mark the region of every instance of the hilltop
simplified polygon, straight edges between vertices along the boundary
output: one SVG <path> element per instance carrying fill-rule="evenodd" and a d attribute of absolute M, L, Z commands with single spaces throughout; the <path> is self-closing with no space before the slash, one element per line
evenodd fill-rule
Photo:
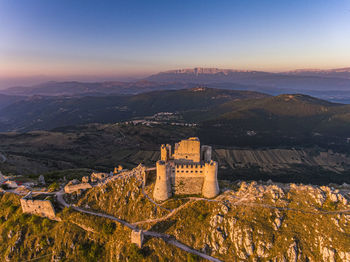
<path fill-rule="evenodd" d="M 154 174 L 148 173 L 146 184 L 143 184 L 142 167 L 140 166 L 132 170 L 125 170 L 118 175 L 111 177 L 86 191 L 65 195 L 62 201 L 75 205 L 58 210 L 56 221 L 22 213 L 18 196 L 7 193 L 0 193 L 0 233 L 0 253 L 6 261 L 42 258 L 57 261 L 64 259 L 71 261 L 116 261 L 120 260 L 137 261 L 202 261 L 200 255 L 212 261 L 276 260 L 295 261 L 345 261 L 350 259 L 349 240 L 350 207 L 348 196 L 350 189 L 348 185 L 333 187 L 296 184 L 282 184 L 247 182 L 229 183 L 221 180 L 222 193 L 214 199 L 205 199 L 200 196 L 192 196 L 176 197 L 157 204 L 150 198 L 154 184 Z M 142 229 L 147 237 L 141 249 L 131 243 L 131 228 Z M 190 250 L 195 251 L 197 255 L 190 254 Z M 21 221 L 20 225 L 15 221 Z"/>

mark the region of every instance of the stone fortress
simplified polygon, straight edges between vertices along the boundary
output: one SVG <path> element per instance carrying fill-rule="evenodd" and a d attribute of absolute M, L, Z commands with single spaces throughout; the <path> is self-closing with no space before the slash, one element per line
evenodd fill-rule
<path fill-rule="evenodd" d="M 172 152 L 171 144 L 161 145 L 161 159 L 157 162 L 156 167 L 157 176 L 153 196 L 156 201 L 163 201 L 171 197 L 173 193 L 177 195 L 192 194 L 201 194 L 207 198 L 213 198 L 219 194 L 219 189 L 217 177 L 218 168 L 218 164 L 211 159 L 212 155 L 212 149 L 210 146 L 202 145 L 197 137 L 192 137 L 175 144 L 174 152 Z"/>

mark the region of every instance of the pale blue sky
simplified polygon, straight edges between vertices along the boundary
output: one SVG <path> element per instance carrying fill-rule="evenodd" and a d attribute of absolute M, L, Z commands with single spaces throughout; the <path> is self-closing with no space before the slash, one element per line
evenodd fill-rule
<path fill-rule="evenodd" d="M 136 77 L 171 69 L 197 67 L 211 67 L 276 71 L 300 68 L 333 68 L 350 66 L 350 0 L 310 0 L 280 1 L 272 0 L 211 1 L 199 0 L 123 1 L 55 0 L 0 0 L 0 77 L 11 77 L 36 75 L 57 76 L 97 76 Z"/>

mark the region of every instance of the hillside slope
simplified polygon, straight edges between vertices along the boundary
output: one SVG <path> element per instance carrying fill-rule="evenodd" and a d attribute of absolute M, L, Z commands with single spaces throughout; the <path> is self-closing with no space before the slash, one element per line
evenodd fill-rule
<path fill-rule="evenodd" d="M 273 97 L 234 103 L 228 102 L 211 109 L 204 113 L 193 114 L 187 115 L 188 119 L 195 119 L 199 116 L 202 120 L 202 127 L 200 131 L 200 136 L 207 138 L 211 133 L 216 132 L 217 136 L 223 138 L 219 144 L 232 143 L 239 140 L 241 145 L 246 144 L 250 140 L 250 145 L 256 144 L 256 146 L 275 145 L 301 145 L 306 146 L 314 144 L 318 144 L 322 147 L 327 147 L 332 144 L 347 145 L 347 138 L 350 131 L 350 106 L 330 102 L 303 95 L 281 95 Z"/>
<path fill-rule="evenodd" d="M 0 133 L 0 170 L 5 174 L 13 174 L 30 176 L 44 174 L 47 181 L 50 177 L 60 178 L 74 173 L 74 169 L 88 168 L 95 170 L 109 172 L 111 168 L 120 164 L 129 168 L 136 166 L 140 162 L 150 166 L 154 165 L 160 156 L 159 146 L 164 143 L 174 144 L 185 137 L 197 136 L 205 131 L 196 127 L 189 127 L 165 125 L 150 126 L 136 125 L 95 125 L 78 126 L 63 128 L 52 131 L 40 131 L 24 133 Z M 203 144 L 213 145 L 213 156 L 219 163 L 219 178 L 233 181 L 238 179 L 269 180 L 284 182 L 298 182 L 318 184 L 339 183 L 350 183 L 350 159 L 348 151 L 336 151 L 337 146 L 333 145 L 323 148 L 315 146 L 306 147 L 284 146 L 256 147 L 261 141 L 255 137 L 261 135 L 250 136 L 243 134 L 237 139 L 233 139 L 233 134 L 224 138 L 215 135 L 221 132 L 216 130 L 211 136 L 206 138 L 199 136 Z M 221 146 L 215 143 L 223 140 L 225 144 Z M 236 144 L 243 144 L 243 148 L 238 148 Z M 342 149 L 348 149 L 344 144 Z M 4 163 L 2 156 L 6 159 Z"/>
<path fill-rule="evenodd" d="M 11 95 L 34 96 L 32 95 L 49 96 L 84 96 L 88 95 L 93 96 L 101 96 L 109 94 L 119 95 L 124 94 L 135 94 L 159 90 L 167 90 L 180 89 L 194 87 L 196 84 L 182 84 L 171 82 L 163 83 L 141 80 L 143 81 L 131 82 L 98 82 L 94 83 L 73 81 L 69 82 L 57 82 L 53 81 L 31 86 L 22 86 L 12 87 L 1 91 L 1 93 Z"/>
<path fill-rule="evenodd" d="M 156 91 L 137 95 L 129 96 L 69 97 L 46 97 L 38 96 L 29 98 L 4 108 L 0 112 L 0 131 L 22 130 L 25 131 L 39 129 L 50 129 L 63 126 L 91 123 L 109 123 L 130 120 L 134 117 L 149 116 L 159 112 L 171 112 L 207 109 L 225 102 L 266 97 L 269 96 L 261 93 L 246 91 L 236 91 L 205 88 L 193 88 L 173 91 Z"/>
<path fill-rule="evenodd" d="M 24 99 L 26 97 L 18 96 L 12 96 L 8 95 L 0 94 L 0 111 L 3 107 L 4 108 L 14 103 Z"/>
<path fill-rule="evenodd" d="M 130 229 L 110 219 L 99 217 L 93 214 L 100 213 L 107 214 L 123 220 L 145 231 L 171 236 L 170 238 L 187 246 L 221 261 L 346 261 L 350 259 L 350 224 L 349 186 L 345 185 L 337 188 L 322 186 L 245 182 L 233 183 L 221 182 L 222 194 L 212 200 L 204 199 L 199 196 L 172 198 L 158 205 L 151 201 L 154 177 L 150 173 L 143 191 L 140 167 L 120 174 L 82 194 L 68 196 L 69 201 L 90 214 L 86 214 L 76 209 L 65 209 L 58 212 L 59 221 L 53 221 L 23 214 L 19 208 L 18 197 L 8 194 L 0 194 L 0 239 L 0 255 L 7 261 L 43 258 L 55 260 L 84 261 L 171 261 L 201 261 L 188 253 L 156 237 L 147 237 L 141 250 L 130 244 Z M 20 225 L 15 221 L 21 221 Z"/>

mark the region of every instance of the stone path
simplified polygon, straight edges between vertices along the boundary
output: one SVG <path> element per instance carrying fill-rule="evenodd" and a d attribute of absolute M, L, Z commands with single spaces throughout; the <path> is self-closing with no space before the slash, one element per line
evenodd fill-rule
<path fill-rule="evenodd" d="M 175 237 L 165 234 L 152 231 L 143 231 L 144 235 L 147 236 L 159 238 L 170 244 L 171 244 L 185 251 L 196 255 L 205 259 L 209 260 L 210 261 L 219 262 L 222 261 L 218 259 L 210 256 L 206 254 L 194 249 L 184 244 L 177 240 L 176 239 Z M 58 192 L 56 192 L 57 200 L 62 206 L 66 207 L 70 207 L 76 211 L 92 215 L 106 218 L 117 222 L 124 225 L 133 230 L 138 229 L 134 224 L 131 224 L 126 221 L 123 220 L 110 215 L 105 214 L 86 210 L 78 207 L 72 206 L 65 202 L 64 198 L 63 197 L 64 193 L 62 190 Z"/>
<path fill-rule="evenodd" d="M 133 223 L 133 225 L 137 225 L 141 224 L 148 223 L 160 222 L 165 220 L 176 214 L 179 211 L 190 204 L 194 203 L 196 201 L 194 200 L 190 200 L 190 201 L 182 205 L 177 208 L 173 209 L 170 213 L 160 218 L 150 219 L 142 221 L 140 221 Z"/>

